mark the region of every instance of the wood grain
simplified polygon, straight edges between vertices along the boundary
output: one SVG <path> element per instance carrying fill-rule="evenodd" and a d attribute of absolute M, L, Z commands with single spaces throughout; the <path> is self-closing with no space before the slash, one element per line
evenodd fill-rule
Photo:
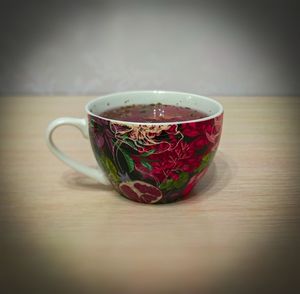
<path fill-rule="evenodd" d="M 1 202 L 0 206 L 1 252 L 1 268 L 2 283 L 16 291 L 36 289 L 39 293 L 51 292 L 72 293 L 76 292 L 93 293 L 119 292 L 126 293 L 198 293 L 202 290 L 227 290 L 231 293 L 239 293 L 265 287 L 277 289 L 292 285 L 298 257 L 299 203 L 299 144 L 298 117 L 300 100 L 295 97 L 217 97 L 225 108 L 224 127 L 220 148 L 213 164 L 205 177 L 188 200 L 166 205 L 142 205 L 125 199 L 109 188 L 104 187 L 71 170 L 52 155 L 46 147 L 44 137 L 47 124 L 53 119 L 63 116 L 84 117 L 84 104 L 92 97 L 1 97 L 0 126 Z M 75 128 L 63 127 L 54 134 L 57 144 L 68 154 L 92 166 L 95 162 L 89 144 Z"/>

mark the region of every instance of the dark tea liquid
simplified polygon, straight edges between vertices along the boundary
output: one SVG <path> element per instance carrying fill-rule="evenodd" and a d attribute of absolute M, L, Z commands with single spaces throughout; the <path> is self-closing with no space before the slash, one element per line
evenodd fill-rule
<path fill-rule="evenodd" d="M 132 122 L 170 122 L 185 121 L 199 119 L 204 118 L 208 116 L 206 113 L 195 110 L 188 107 L 184 107 L 172 105 L 167 105 L 158 103 L 156 104 L 152 104 L 132 105 L 115 108 L 104 112 L 99 114 L 101 116 L 106 118 L 125 121 Z"/>

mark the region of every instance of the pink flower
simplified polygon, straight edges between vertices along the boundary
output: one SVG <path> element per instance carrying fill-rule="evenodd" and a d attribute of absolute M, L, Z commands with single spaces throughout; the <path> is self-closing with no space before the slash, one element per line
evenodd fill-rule
<path fill-rule="evenodd" d="M 93 141 L 92 141 L 96 148 L 101 148 L 107 147 L 110 152 L 113 152 L 114 148 L 114 146 L 113 141 L 115 137 L 113 133 L 112 133 L 110 129 L 110 125 L 109 121 L 99 118 L 90 116 L 90 122 L 92 126 L 90 129 L 90 135 L 92 139 L 93 137 Z"/>

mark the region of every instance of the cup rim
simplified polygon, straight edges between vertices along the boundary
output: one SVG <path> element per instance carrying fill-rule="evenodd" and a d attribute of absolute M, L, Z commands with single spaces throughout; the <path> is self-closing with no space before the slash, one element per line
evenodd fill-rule
<path fill-rule="evenodd" d="M 191 123 L 195 123 L 210 120 L 215 118 L 223 114 L 224 110 L 222 104 L 216 100 L 208 97 L 192 93 L 184 92 L 173 91 L 159 90 L 139 90 L 135 91 L 122 91 L 111 93 L 112 94 L 103 95 L 91 100 L 85 105 L 85 112 L 91 116 L 95 117 L 118 124 L 142 125 L 165 125 L 176 124 Z M 162 94 L 166 93 L 170 94 L 193 95 L 216 104 L 220 109 L 214 114 L 201 118 L 192 120 L 188 120 L 169 122 L 139 122 L 119 120 L 107 118 L 99 115 L 95 114 L 89 110 L 89 106 L 99 100 L 121 94 L 127 95 L 134 94 L 149 94 L 153 93 L 158 94 L 156 93 Z"/>

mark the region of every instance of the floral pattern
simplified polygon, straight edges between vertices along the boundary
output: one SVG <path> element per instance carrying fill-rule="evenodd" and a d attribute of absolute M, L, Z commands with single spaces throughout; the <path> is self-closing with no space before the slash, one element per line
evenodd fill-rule
<path fill-rule="evenodd" d="M 129 199 L 144 203 L 168 203 L 188 196 L 194 187 L 204 175 L 216 152 L 221 137 L 223 114 L 215 118 L 203 121 L 177 124 L 173 123 L 160 125 L 156 124 L 143 124 L 115 123 L 93 116 L 89 116 L 89 128 L 91 144 L 98 163 L 103 167 L 116 190 Z"/>

